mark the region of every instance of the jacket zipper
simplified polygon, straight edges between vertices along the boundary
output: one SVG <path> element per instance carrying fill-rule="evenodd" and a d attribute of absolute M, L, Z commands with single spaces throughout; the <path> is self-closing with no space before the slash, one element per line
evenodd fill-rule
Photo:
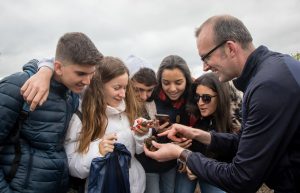
<path fill-rule="evenodd" d="M 25 181 L 24 188 L 25 189 L 28 187 L 29 177 L 31 173 L 33 160 L 33 156 L 34 152 L 33 148 L 30 148 L 30 154 L 28 167 Z"/>

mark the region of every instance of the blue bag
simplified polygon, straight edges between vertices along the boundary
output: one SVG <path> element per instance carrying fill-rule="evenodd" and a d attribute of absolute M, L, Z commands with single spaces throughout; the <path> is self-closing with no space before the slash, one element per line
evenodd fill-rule
<path fill-rule="evenodd" d="M 115 143 L 115 147 L 113 153 L 108 153 L 103 157 L 94 158 L 91 164 L 89 177 L 88 188 L 88 193 L 130 193 L 129 170 L 131 155 L 124 145 L 119 143 Z"/>

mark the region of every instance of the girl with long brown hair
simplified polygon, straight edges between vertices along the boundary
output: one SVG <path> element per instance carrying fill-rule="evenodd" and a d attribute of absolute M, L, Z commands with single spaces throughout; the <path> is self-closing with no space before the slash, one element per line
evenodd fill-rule
<path fill-rule="evenodd" d="M 143 136 L 135 134 L 131 129 L 135 119 L 139 116 L 139 106 L 134 94 L 129 78 L 129 73 L 127 68 L 120 59 L 113 57 L 104 57 L 102 63 L 96 71 L 90 86 L 86 88 L 82 100 L 81 108 L 82 114 L 82 122 L 75 114 L 70 124 L 65 143 L 66 151 L 68 155 L 70 174 L 75 177 L 82 178 L 88 178 L 90 166 L 93 158 L 104 156 L 109 152 L 113 151 L 115 142 L 124 144 L 132 156 L 129 172 L 130 189 L 132 193 L 139 193 L 144 192 L 145 186 L 145 172 L 141 165 L 134 156 L 135 153 L 141 153 L 143 150 L 143 140 L 151 134 L 150 132 Z"/>

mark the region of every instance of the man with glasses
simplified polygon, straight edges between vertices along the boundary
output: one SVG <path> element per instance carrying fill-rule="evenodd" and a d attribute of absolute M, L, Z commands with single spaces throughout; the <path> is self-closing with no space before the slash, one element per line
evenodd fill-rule
<path fill-rule="evenodd" d="M 198 52 L 204 63 L 204 71 L 210 70 L 216 73 L 222 82 L 234 79 L 234 86 L 244 93 L 242 112 L 242 127 L 240 133 L 236 134 L 207 132 L 186 127 L 171 127 L 171 130 L 161 133 L 176 141 L 182 141 L 175 134 L 181 133 L 184 137 L 194 139 L 206 144 L 208 149 L 214 151 L 222 151 L 233 157 L 230 163 L 219 162 L 208 158 L 200 153 L 194 153 L 172 144 L 160 144 L 153 142 L 154 146 L 159 149 L 155 152 L 151 152 L 144 148 L 146 155 L 161 161 L 177 158 L 182 162 L 186 163 L 191 173 L 195 174 L 199 179 L 204 180 L 228 192 L 239 193 L 252 193 L 257 191 L 264 182 L 277 193 L 293 193 L 300 192 L 299 184 L 300 180 L 300 82 L 300 63 L 290 56 L 270 51 L 264 46 L 254 47 L 250 33 L 241 21 L 233 16 L 223 15 L 211 17 L 200 26 L 196 32 Z"/>

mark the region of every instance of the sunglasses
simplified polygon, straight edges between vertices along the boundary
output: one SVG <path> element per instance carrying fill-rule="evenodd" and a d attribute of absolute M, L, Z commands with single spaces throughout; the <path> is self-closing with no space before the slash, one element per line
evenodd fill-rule
<path fill-rule="evenodd" d="M 197 103 L 200 99 L 201 98 L 203 102 L 203 103 L 208 104 L 210 103 L 212 98 L 217 96 L 218 95 L 211 96 L 213 95 L 205 94 L 201 95 L 195 94 L 194 99 L 195 102 Z"/>

